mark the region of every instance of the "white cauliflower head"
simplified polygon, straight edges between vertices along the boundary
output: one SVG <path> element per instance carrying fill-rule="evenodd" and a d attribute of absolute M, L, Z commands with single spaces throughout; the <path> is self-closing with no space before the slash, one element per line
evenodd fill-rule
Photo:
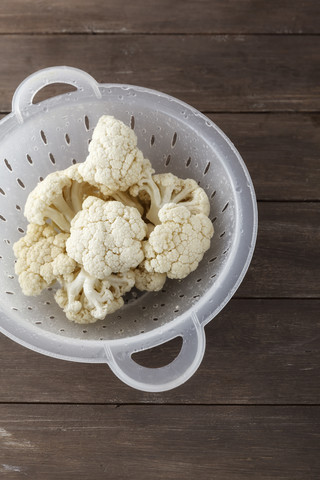
<path fill-rule="evenodd" d="M 134 270 L 135 276 L 135 286 L 138 290 L 145 291 L 158 291 L 162 289 L 165 283 L 167 277 L 166 273 L 148 272 L 144 267 L 142 262 L 139 267 Z"/>
<path fill-rule="evenodd" d="M 144 249 L 145 257 L 144 266 L 147 271 L 151 272 L 166 273 L 169 278 L 176 279 L 181 279 L 186 277 L 190 273 L 196 269 L 205 252 L 210 246 L 210 241 L 213 234 L 213 227 L 212 223 L 208 217 L 201 213 L 192 215 L 188 208 L 182 205 L 177 205 L 173 203 L 169 203 L 160 209 L 159 214 L 159 218 L 162 223 L 155 227 L 148 240 L 144 242 Z"/>
<path fill-rule="evenodd" d="M 86 181 L 98 187 L 103 193 L 108 194 L 119 191 L 125 191 L 132 185 L 138 182 L 142 174 L 144 166 L 144 158 L 142 153 L 137 146 L 137 138 L 133 130 L 120 121 L 111 116 L 103 115 L 99 120 L 93 132 L 92 140 L 89 146 L 89 154 L 85 162 L 79 165 L 79 172 Z"/>
<path fill-rule="evenodd" d="M 26 235 L 14 244 L 13 248 L 17 261 L 15 267 L 15 271 L 19 276 L 19 282 L 24 294 L 34 296 L 40 294 L 43 289 L 50 285 L 61 275 L 71 274 L 77 263 L 66 254 L 66 242 L 68 235 L 64 233 L 57 233 L 52 226 L 47 224 L 43 225 L 29 224 Z"/>
<path fill-rule="evenodd" d="M 71 225 L 70 237 L 68 238 L 66 247 L 69 256 L 82 265 L 87 272 L 98 279 L 104 279 L 112 273 L 125 272 L 141 263 L 144 257 L 142 246 L 142 241 L 146 235 L 146 226 L 137 208 L 125 206 L 120 202 L 114 201 L 105 201 L 93 197 L 89 197 L 83 202 L 82 209 L 73 219 Z"/>
<path fill-rule="evenodd" d="M 122 306 L 124 302 L 122 296 L 133 287 L 135 279 L 133 270 L 125 273 L 113 274 L 104 280 L 100 280 L 92 276 L 82 268 L 77 270 L 72 274 L 59 279 L 63 287 L 55 293 L 55 299 L 58 304 L 64 311 L 69 320 L 82 324 L 93 323 L 100 319 L 104 319 L 107 314 L 111 314 Z"/>
<path fill-rule="evenodd" d="M 146 218 L 155 225 L 160 223 L 158 214 L 160 209 L 165 205 L 169 203 L 173 203 L 185 206 L 189 209 L 190 213 L 194 214 L 201 213 L 205 215 L 209 215 L 210 207 L 209 200 L 204 190 L 199 186 L 195 180 L 191 179 L 181 179 L 170 173 L 152 175 L 152 169 L 146 168 L 140 181 L 129 189 L 132 196 L 139 196 L 142 202 L 147 205 L 147 209 Z"/>
<path fill-rule="evenodd" d="M 33 191 L 28 196 L 25 206 L 24 214 L 30 223 L 41 225 L 45 224 L 48 218 L 57 225 L 61 231 L 68 232 L 70 228 L 70 223 L 75 214 L 81 209 L 83 200 L 86 196 L 97 194 L 95 187 L 83 181 L 81 176 L 78 172 L 78 165 L 74 165 L 67 169 L 62 171 L 57 171 L 50 174 L 41 182 L 37 184 Z"/>

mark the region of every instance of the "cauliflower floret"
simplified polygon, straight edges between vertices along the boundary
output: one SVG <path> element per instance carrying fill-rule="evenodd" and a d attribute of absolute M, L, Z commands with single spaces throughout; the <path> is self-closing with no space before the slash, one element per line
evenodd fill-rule
<path fill-rule="evenodd" d="M 74 218 L 71 223 L 71 232 L 66 245 L 68 255 L 84 267 L 89 274 L 99 279 L 104 279 L 112 273 L 125 272 L 141 263 L 144 257 L 142 249 L 142 241 L 146 236 L 146 226 L 136 208 L 124 206 L 122 203 L 114 201 L 105 201 L 93 197 L 89 197 L 83 202 L 82 209 Z"/>
<path fill-rule="evenodd" d="M 52 226 L 47 224 L 44 225 L 28 224 L 26 235 L 16 242 L 13 247 L 17 262 L 15 266 L 15 271 L 19 276 L 19 282 L 24 294 L 30 296 L 39 295 L 43 289 L 52 284 L 59 275 L 71 274 L 77 263 L 67 255 L 65 246 L 68 235 L 64 233 L 57 233 Z"/>
<path fill-rule="evenodd" d="M 167 273 L 168 278 L 177 279 L 181 279 L 186 277 L 190 273 L 196 269 L 205 252 L 210 246 L 210 241 L 213 234 L 213 227 L 212 223 L 208 217 L 202 213 L 192 215 L 188 208 L 182 205 L 177 205 L 173 203 L 169 203 L 160 209 L 159 214 L 159 219 L 163 224 L 157 225 L 147 241 L 144 242 L 144 248 L 145 258 L 144 265 L 146 270 L 150 272 Z"/>
<path fill-rule="evenodd" d="M 148 205 L 146 218 L 155 225 L 160 223 L 158 214 L 160 209 L 167 203 L 173 203 L 182 205 L 188 208 L 191 214 L 201 213 L 208 216 L 210 209 L 209 200 L 204 190 L 192 179 L 181 179 L 170 173 L 152 175 L 153 171 L 149 168 L 145 168 L 142 177 L 138 183 L 129 189 L 131 196 L 139 196 L 142 202 Z"/>
<path fill-rule="evenodd" d="M 122 296 L 133 287 L 135 279 L 133 270 L 125 273 L 113 274 L 103 280 L 99 280 L 91 275 L 82 268 L 77 270 L 73 274 L 65 276 L 59 280 L 63 286 L 55 293 L 55 299 L 58 304 L 64 311 L 68 319 L 81 324 L 94 323 L 99 319 L 103 319 L 107 314 L 111 314 L 122 306 L 124 302 Z"/>
<path fill-rule="evenodd" d="M 142 291 L 158 291 L 162 289 L 167 277 L 166 273 L 148 272 L 144 267 L 142 262 L 138 268 L 134 270 L 135 274 L 135 287 Z"/>
<path fill-rule="evenodd" d="M 37 184 L 35 188 L 28 196 L 25 206 L 24 214 L 30 223 L 41 225 L 45 224 L 48 218 L 62 231 L 69 232 L 70 228 L 70 223 L 75 214 L 81 209 L 82 203 L 84 198 L 89 195 L 99 195 L 96 188 L 84 181 L 78 171 L 78 165 L 74 165 L 63 171 L 57 171 L 50 174 L 41 182 Z"/>
<path fill-rule="evenodd" d="M 99 188 L 106 195 L 113 193 L 111 192 L 125 191 L 132 185 L 138 182 L 142 174 L 144 166 L 144 158 L 142 153 L 137 146 L 137 138 L 133 130 L 120 121 L 111 116 L 103 115 L 99 120 L 93 132 L 92 140 L 89 146 L 89 154 L 85 162 L 79 165 L 79 171 L 84 180 Z"/>

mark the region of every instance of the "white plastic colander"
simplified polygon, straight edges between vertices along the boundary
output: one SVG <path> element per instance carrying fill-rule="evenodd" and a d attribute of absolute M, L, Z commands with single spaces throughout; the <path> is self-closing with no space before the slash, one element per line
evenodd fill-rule
<path fill-rule="evenodd" d="M 160 92 L 136 86 L 117 84 L 99 84 L 87 73 L 71 67 L 55 67 L 38 71 L 22 82 L 13 96 L 12 112 L 0 122 L 0 326 L 3 333 L 24 346 L 44 354 L 67 360 L 92 363 L 107 363 L 120 380 L 137 389 L 156 392 L 172 389 L 186 381 L 200 365 L 205 349 L 204 326 L 213 319 L 233 295 L 244 277 L 253 253 L 257 231 L 257 208 L 253 185 L 243 161 L 232 143 L 214 123 L 198 111 L 181 101 Z M 115 313 L 92 325 L 77 325 L 68 321 L 54 299 L 55 286 L 46 290 L 38 297 L 27 297 L 22 294 L 14 269 L 13 244 L 25 233 L 27 222 L 23 215 L 24 204 L 29 193 L 39 181 L 52 171 L 63 169 L 86 158 L 89 140 L 99 117 L 104 114 L 113 115 L 133 128 L 138 138 L 138 146 L 151 161 L 157 173 L 170 171 L 181 178 L 194 178 L 209 195 L 211 206 L 211 217 L 215 231 L 210 250 L 206 253 L 197 270 L 181 281 L 167 280 L 163 290 L 155 293 L 133 291 L 125 296 L 125 305 Z M 172 363 L 164 367 L 153 369 L 140 366 L 132 358 L 132 353 L 159 345 L 181 335 L 183 341 L 181 351 Z M 35 94 L 47 84 L 64 83 L 74 86 L 77 90 L 36 104 L 32 103 Z"/>

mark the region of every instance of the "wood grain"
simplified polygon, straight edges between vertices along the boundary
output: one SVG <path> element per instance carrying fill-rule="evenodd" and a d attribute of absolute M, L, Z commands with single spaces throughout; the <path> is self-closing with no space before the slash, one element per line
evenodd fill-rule
<path fill-rule="evenodd" d="M 320 164 L 319 160 L 320 142 L 320 114 L 283 113 L 279 114 L 256 113 L 252 114 L 233 113 L 227 114 L 218 113 L 206 115 L 211 119 L 226 133 L 239 151 L 247 166 L 253 181 L 258 200 L 277 201 L 320 201 Z M 4 117 L 4 114 L 0 114 L 0 119 Z"/>
<path fill-rule="evenodd" d="M 79 0 L 36 0 L 2 0 L 0 10 L 0 33 L 57 33 L 61 32 L 76 33 L 141 33 L 292 33 L 320 33 L 318 20 L 320 13 L 319 3 L 311 0 L 279 0 L 271 6 L 263 0 L 200 0 L 196 2 L 189 0 L 149 0 L 147 3 L 143 0 L 132 2 L 125 0 L 93 0 L 86 2 Z"/>
<path fill-rule="evenodd" d="M 320 163 L 319 159 L 320 143 L 320 115 L 316 114 L 221 114 L 217 113 L 208 115 L 229 137 L 240 152 L 248 168 L 254 183 L 258 200 L 320 200 Z"/>
<path fill-rule="evenodd" d="M 320 298 L 320 209 L 318 203 L 276 203 L 259 203 L 258 207 L 259 213 L 259 225 L 257 242 L 253 259 L 246 276 L 236 295 L 240 297 L 289 297 Z"/>
<path fill-rule="evenodd" d="M 110 406 L 45 405 L 0 405 L 1 445 L 0 468 L 5 478 L 16 480 L 26 476 L 35 480 L 51 479 L 86 480 L 91 477 L 97 480 L 109 478 L 122 480 L 128 478 L 174 480 L 178 478 L 206 480 L 214 478 L 221 480 L 275 479 L 288 480 L 316 480 L 320 474 L 320 462 L 318 452 L 320 410 L 316 407 L 206 407 L 204 415 L 203 406 L 177 406 L 125 406 L 118 408 Z"/>
<path fill-rule="evenodd" d="M 1 39 L 0 62 L 5 66 L 0 73 L 0 111 L 6 112 L 10 110 L 12 96 L 16 87 L 25 77 L 41 68 L 57 65 L 69 65 L 89 71 L 99 82 L 114 82 L 135 84 L 164 91 L 183 100 L 201 110 L 209 112 L 227 111 L 231 112 L 240 111 L 258 112 L 265 111 L 320 111 L 320 70 L 318 61 L 320 45 L 320 36 L 252 36 L 208 35 L 204 36 L 166 35 L 157 36 L 151 35 L 43 35 L 39 38 L 32 35 L 2 35 Z"/>
<path fill-rule="evenodd" d="M 118 380 L 107 366 L 82 364 L 63 361 L 40 355 L 16 344 L 4 336 L 0 336 L 0 402 L 112 403 L 119 404 L 133 403 L 182 404 L 303 404 L 320 402 L 320 388 L 319 375 L 320 353 L 319 317 L 320 300 L 247 300 L 233 299 L 218 316 L 206 326 L 207 347 L 203 361 L 198 371 L 187 383 L 174 390 L 158 394 L 151 394 L 134 390 Z M 146 366 L 155 367 L 168 363 L 173 353 L 178 353 L 178 347 L 165 344 L 158 348 L 138 354 L 138 361 Z"/>

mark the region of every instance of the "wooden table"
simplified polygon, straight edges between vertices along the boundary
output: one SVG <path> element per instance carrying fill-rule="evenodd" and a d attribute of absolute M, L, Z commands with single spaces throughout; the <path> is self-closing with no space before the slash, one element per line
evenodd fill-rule
<path fill-rule="evenodd" d="M 250 171 L 256 188 L 260 218 L 258 242 L 250 269 L 235 297 L 214 321 L 206 327 L 207 349 L 203 363 L 196 374 L 183 386 L 162 394 L 152 394 L 136 391 L 121 383 L 105 366 L 70 363 L 35 354 L 1 335 L 0 406 L 0 479 L 70 479 L 209 480 L 269 479 L 308 480 L 320 478 L 319 432 L 320 298 L 320 67 L 320 3 L 316 0 L 279 0 L 273 3 L 262 0 L 136 0 L 132 2 L 121 0 L 2 0 L 0 7 L 0 112 L 8 113 L 15 88 L 25 77 L 38 69 L 54 65 L 71 65 L 88 71 L 100 82 L 130 83 L 162 90 L 187 102 L 204 112 L 222 128 L 238 147 Z M 178 344 L 162 347 L 151 360 L 157 366 L 178 349 Z M 144 353 L 140 361 L 147 363 L 150 356 Z"/>

